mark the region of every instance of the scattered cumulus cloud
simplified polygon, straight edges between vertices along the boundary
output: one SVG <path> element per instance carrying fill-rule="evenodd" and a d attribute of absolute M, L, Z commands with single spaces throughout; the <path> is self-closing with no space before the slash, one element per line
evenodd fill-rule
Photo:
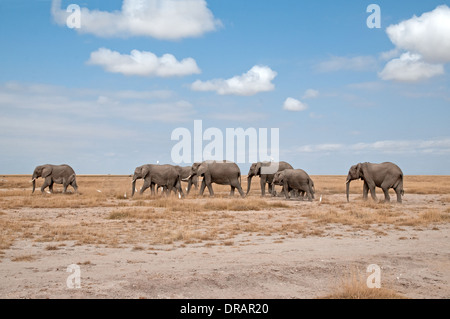
<path fill-rule="evenodd" d="M 273 71 L 270 67 L 266 66 L 255 65 L 246 73 L 227 79 L 216 79 L 205 81 L 198 80 L 191 84 L 191 89 L 195 91 L 214 91 L 220 95 L 231 95 L 250 96 L 258 93 L 272 91 L 275 87 L 272 82 L 277 75 L 277 72 Z"/>
<path fill-rule="evenodd" d="M 381 57 L 386 59 L 400 56 L 389 61 L 379 75 L 381 79 L 405 82 L 416 82 L 424 80 L 440 75 L 444 74 L 444 64 L 450 62 L 450 9 L 447 5 L 442 5 L 429 12 L 425 12 L 419 17 L 415 16 L 398 24 L 389 26 L 386 30 L 387 35 L 396 48 L 388 52 L 383 53 Z"/>
<path fill-rule="evenodd" d="M 182 76 L 197 74 L 201 72 L 196 62 L 193 58 L 186 58 L 180 61 L 178 61 L 172 54 L 165 54 L 159 58 L 151 52 L 144 51 L 132 50 L 130 54 L 124 54 L 104 48 L 101 48 L 91 53 L 90 58 L 87 63 L 93 65 L 98 65 L 104 68 L 107 72 L 120 73 L 126 75 L 149 76 L 165 77 Z"/>
<path fill-rule="evenodd" d="M 407 52 L 403 54 L 398 58 L 389 61 L 384 68 L 379 74 L 380 78 L 384 80 L 392 80 L 402 82 L 416 82 L 434 77 L 438 75 L 444 74 L 444 68 L 442 64 L 431 64 L 424 61 L 420 55 Z"/>
<path fill-rule="evenodd" d="M 303 111 L 307 109 L 308 107 L 306 104 L 296 99 L 289 97 L 285 100 L 285 101 L 283 105 L 283 109 L 289 111 Z"/>
<path fill-rule="evenodd" d="M 420 54 L 425 61 L 439 63 L 450 62 L 450 9 L 447 5 L 442 5 L 429 12 L 423 13 L 420 17 L 414 16 L 411 19 L 403 21 L 398 24 L 389 26 L 386 30 L 389 38 L 396 47 L 403 50 Z"/>
<path fill-rule="evenodd" d="M 93 34 L 99 37 L 117 37 L 146 36 L 160 39 L 175 40 L 188 37 L 198 37 L 207 32 L 214 31 L 223 24 L 219 20 L 214 18 L 213 13 L 208 9 L 206 0 L 123 0 L 121 9 L 111 12 L 81 8 L 81 24 L 79 29 L 74 29 L 81 33 Z M 61 8 L 61 0 L 52 0 L 51 13 L 55 22 L 60 25 L 66 25 L 66 21 L 71 13 Z"/>

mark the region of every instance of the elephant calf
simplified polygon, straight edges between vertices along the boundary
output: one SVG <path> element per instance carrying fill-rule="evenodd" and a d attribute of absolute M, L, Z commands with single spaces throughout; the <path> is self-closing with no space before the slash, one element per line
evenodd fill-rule
<path fill-rule="evenodd" d="M 314 184 L 312 180 L 308 174 L 304 170 L 300 169 L 286 169 L 276 173 L 273 180 L 273 185 L 283 185 L 285 195 L 286 199 L 290 198 L 289 192 L 295 190 L 301 193 L 305 193 L 309 201 L 313 201 L 315 192 L 314 188 Z M 300 198 L 303 200 L 303 197 Z"/>
<path fill-rule="evenodd" d="M 268 183 L 268 192 L 273 195 L 272 183 L 275 173 L 279 171 L 283 171 L 285 169 L 291 169 L 293 168 L 289 163 L 281 161 L 283 162 L 261 162 L 253 163 L 250 168 L 248 173 L 247 182 L 247 195 L 249 194 L 251 186 L 252 178 L 255 176 L 260 176 L 261 196 L 265 196 L 265 187 Z"/>
<path fill-rule="evenodd" d="M 76 175 L 73 169 L 68 164 L 56 165 L 47 164 L 45 165 L 41 165 L 36 167 L 34 171 L 32 177 L 32 181 L 33 187 L 32 194 L 35 190 L 36 181 L 37 178 L 41 177 L 45 179 L 41 189 L 42 194 L 47 186 L 51 192 L 53 192 L 53 184 L 63 184 L 63 193 L 66 193 L 68 185 L 72 185 L 76 193 L 78 187 L 76 181 Z"/>
<path fill-rule="evenodd" d="M 352 180 L 360 179 L 364 181 L 363 192 L 363 199 L 367 201 L 369 189 L 373 200 L 377 200 L 375 191 L 375 187 L 381 187 L 384 193 L 386 202 L 390 201 L 389 191 L 390 187 L 394 189 L 397 195 L 397 202 L 401 203 L 404 192 L 403 187 L 403 174 L 401 169 L 396 164 L 389 162 L 379 163 L 381 164 L 365 162 L 354 165 L 349 170 L 346 182 L 346 189 L 347 201 L 349 201 L 349 187 Z"/>

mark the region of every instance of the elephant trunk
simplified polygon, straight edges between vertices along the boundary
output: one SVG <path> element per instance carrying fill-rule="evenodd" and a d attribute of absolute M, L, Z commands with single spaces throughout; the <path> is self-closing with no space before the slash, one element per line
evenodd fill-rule
<path fill-rule="evenodd" d="M 349 202 L 349 189 L 351 180 L 349 179 L 347 179 L 346 184 L 346 192 L 347 202 Z"/>
<path fill-rule="evenodd" d="M 249 175 L 247 179 L 247 191 L 246 195 L 248 195 L 251 187 L 251 183 L 252 179 L 253 176 Z"/>

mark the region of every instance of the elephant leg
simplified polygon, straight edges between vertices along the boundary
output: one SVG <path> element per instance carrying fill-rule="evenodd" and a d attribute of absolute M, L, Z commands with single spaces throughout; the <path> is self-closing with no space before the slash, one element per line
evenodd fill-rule
<path fill-rule="evenodd" d="M 233 197 L 234 196 L 235 188 L 234 186 L 231 186 L 230 196 Z"/>
<path fill-rule="evenodd" d="M 199 194 L 202 196 L 204 192 L 206 185 L 206 183 L 204 179 L 203 179 L 200 189 Z"/>
<path fill-rule="evenodd" d="M 214 197 L 214 192 L 212 186 L 212 184 L 210 182 L 208 183 L 205 182 L 207 187 L 210 194 L 210 197 Z"/>
<path fill-rule="evenodd" d="M 195 175 L 192 180 L 192 184 L 193 183 L 196 190 L 198 189 L 198 177 L 199 176 Z"/>
<path fill-rule="evenodd" d="M 182 187 L 182 186 L 180 181 L 177 181 L 175 188 L 175 194 L 177 189 L 180 195 L 182 199 L 183 198 L 185 197 Z"/>
<path fill-rule="evenodd" d="M 287 183 L 287 181 L 284 182 L 283 190 L 284 188 L 285 197 L 286 199 L 290 199 L 289 191 L 289 187 Z"/>
<path fill-rule="evenodd" d="M 381 189 L 383 190 L 385 197 L 385 202 L 390 202 L 389 188 L 386 187 Z"/>
<path fill-rule="evenodd" d="M 187 189 L 186 188 L 187 195 L 189 195 L 191 188 L 193 183 L 192 183 L 191 179 L 189 179 Z"/>
<path fill-rule="evenodd" d="M 368 185 L 364 180 L 363 189 L 363 199 L 365 202 L 368 198 L 368 195 L 369 189 Z"/>
<path fill-rule="evenodd" d="M 265 195 L 265 188 L 266 180 L 265 178 L 261 176 L 260 179 L 261 195 L 263 198 Z"/>
<path fill-rule="evenodd" d="M 389 192 L 390 186 L 393 184 L 390 182 L 385 182 L 383 183 L 382 183 L 380 187 L 381 187 L 384 193 L 385 197 L 385 202 L 390 202 L 390 197 Z"/>
<path fill-rule="evenodd" d="M 52 194 L 53 192 L 53 188 L 54 182 L 52 181 L 50 181 L 50 183 L 48 187 L 49 187 L 49 190 Z"/>
<path fill-rule="evenodd" d="M 71 183 L 71 185 L 74 189 L 75 192 L 78 193 L 77 188 L 78 190 L 78 188 L 77 184 L 75 180 L 74 179 Z"/>
<path fill-rule="evenodd" d="M 306 196 L 309 199 L 307 200 L 311 202 L 313 201 L 313 197 L 311 192 L 310 191 L 309 186 L 310 185 L 306 184 L 304 186 L 306 190 L 307 191 L 302 191 L 305 192 Z"/>
<path fill-rule="evenodd" d="M 369 186 L 369 188 L 371 195 L 372 199 L 376 202 L 378 201 L 376 194 L 375 186 Z"/>
<path fill-rule="evenodd" d="M 245 197 L 245 194 L 238 180 L 238 179 L 231 181 L 231 186 L 234 188 L 238 188 L 237 189 L 241 197 Z M 233 195 L 234 193 L 234 189 L 233 190 Z"/>
<path fill-rule="evenodd" d="M 151 186 L 150 183 L 150 181 L 146 179 L 145 179 L 142 187 L 140 191 L 141 196 L 145 190 Z M 154 193 L 154 189 L 152 189 L 152 194 Z"/>
<path fill-rule="evenodd" d="M 53 182 L 50 177 L 46 177 L 48 178 L 45 178 L 43 185 L 41 187 L 41 193 L 44 193 L 45 188 L 48 187 L 52 192 L 53 188 L 51 187 L 50 189 L 50 185 L 53 186 Z"/>
<path fill-rule="evenodd" d="M 396 187 L 395 190 L 397 197 L 397 201 L 398 203 L 402 203 L 402 188 L 400 187 Z"/>
<path fill-rule="evenodd" d="M 268 187 L 268 190 L 269 194 L 272 194 L 273 191 L 272 188 L 273 187 L 271 183 L 267 183 Z"/>

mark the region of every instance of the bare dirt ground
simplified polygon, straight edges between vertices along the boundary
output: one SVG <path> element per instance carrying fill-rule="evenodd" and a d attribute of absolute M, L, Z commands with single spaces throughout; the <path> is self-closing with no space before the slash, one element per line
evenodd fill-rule
<path fill-rule="evenodd" d="M 420 194 L 420 186 L 414 194 L 406 192 L 402 204 L 362 203 L 361 185 L 354 185 L 350 203 L 346 203 L 345 194 L 325 188 L 326 180 L 317 178 L 315 200 L 310 202 L 269 197 L 259 198 L 257 185 L 248 198 L 228 198 L 225 190 L 213 199 L 191 195 L 182 200 L 174 197 L 167 200 L 170 204 L 161 205 L 165 200 L 144 195 L 136 199 L 120 198 L 121 191 L 101 196 L 101 205 L 95 200 L 87 203 L 86 192 L 79 195 L 49 194 L 30 194 L 30 185 L 17 183 L 14 188 L 3 186 L 2 206 L 0 213 L 0 298 L 278 298 L 321 298 L 332 293 L 345 281 L 356 274 L 366 280 L 368 265 L 375 264 L 381 267 L 381 285 L 409 298 L 450 298 L 450 198 L 446 190 L 440 194 Z M 81 288 L 68 288 L 67 280 L 71 273 L 66 270 L 71 263 L 80 266 Z M 103 182 L 94 185 L 98 189 Z M 80 190 L 83 184 L 79 177 Z"/>

